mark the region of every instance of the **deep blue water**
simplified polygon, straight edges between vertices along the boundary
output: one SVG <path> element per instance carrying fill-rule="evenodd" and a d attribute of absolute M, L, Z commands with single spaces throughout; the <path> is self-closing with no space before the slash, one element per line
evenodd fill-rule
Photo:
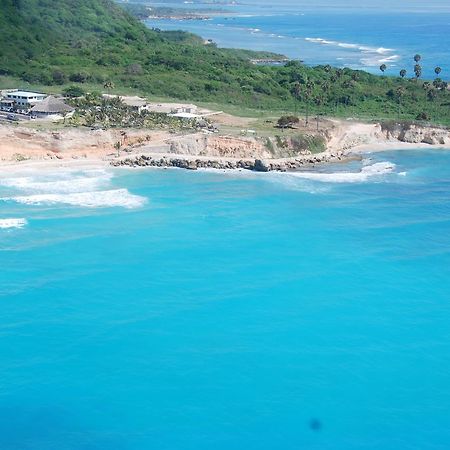
<path fill-rule="evenodd" d="M 102 450 L 303 449 L 447 449 L 450 441 L 450 152 L 441 151 L 403 151 L 371 155 L 370 160 L 323 168 L 319 175 L 188 172 L 176 170 L 109 170 L 2 171 L 0 178 L 0 449 L 5 450 Z"/>
<path fill-rule="evenodd" d="M 371 2 L 360 2 L 349 5 L 333 2 L 318 3 L 290 2 L 285 0 L 274 4 L 266 2 L 254 2 L 221 8 L 230 11 L 229 15 L 216 17 L 209 21 L 149 20 L 147 26 L 165 29 L 183 29 L 213 40 L 220 46 L 272 51 L 303 60 L 310 65 L 329 64 L 380 73 L 379 68 L 382 63 L 386 63 L 389 75 L 398 75 L 400 69 L 407 69 L 409 76 L 414 76 L 414 65 L 413 56 L 417 53 L 422 54 L 423 76 L 435 77 L 434 68 L 439 65 L 443 70 L 441 76 L 447 80 L 450 75 L 450 37 L 450 5 L 444 2 L 436 2 L 425 5 L 421 2 Z"/>

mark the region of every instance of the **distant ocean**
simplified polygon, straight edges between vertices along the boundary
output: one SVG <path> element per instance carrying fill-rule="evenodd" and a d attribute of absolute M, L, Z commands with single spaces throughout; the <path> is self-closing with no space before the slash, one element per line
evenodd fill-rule
<path fill-rule="evenodd" d="M 162 170 L 128 170 L 91 168 L 39 170 L 10 168 L 0 173 L 0 450 L 231 450 L 272 450 L 447 449 L 450 441 L 450 152 L 419 150 L 368 154 L 362 162 L 325 166 L 316 172 L 268 173 Z"/>
<path fill-rule="evenodd" d="M 282 1 L 273 3 L 257 1 L 225 6 L 219 4 L 214 7 L 229 11 L 230 15 L 217 16 L 208 21 L 194 20 L 148 20 L 146 25 L 167 30 L 183 29 L 213 40 L 220 46 L 272 51 L 303 60 L 310 65 L 329 64 L 380 73 L 379 66 L 385 63 L 388 67 L 387 73 L 397 75 L 402 68 L 408 69 L 409 76 L 413 76 L 413 56 L 417 53 L 422 55 L 423 73 L 425 77 L 434 77 L 434 66 L 441 66 L 443 70 L 441 77 L 450 80 L 450 3 L 442 1 L 428 2 L 425 7 L 420 1 L 363 1 L 349 3 L 332 1 L 312 2 Z M 173 2 L 170 6 L 208 8 L 204 3 L 180 4 Z"/>

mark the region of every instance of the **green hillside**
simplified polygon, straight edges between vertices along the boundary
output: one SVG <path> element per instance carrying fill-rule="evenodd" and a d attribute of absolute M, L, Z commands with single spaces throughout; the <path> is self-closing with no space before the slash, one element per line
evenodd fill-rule
<path fill-rule="evenodd" d="M 450 124 L 450 95 L 443 84 L 424 84 L 420 81 L 376 76 L 365 73 L 327 67 L 309 68 L 293 62 L 283 67 L 256 66 L 249 59 L 272 55 L 216 48 L 214 45 L 205 45 L 200 38 L 187 33 L 150 30 L 110 0 L 2 0 L 0 11 L 0 75 L 17 78 L 35 85 L 52 86 L 85 85 L 102 87 L 107 82 L 112 82 L 116 88 L 132 89 L 141 94 L 187 100 L 239 105 L 257 109 L 304 110 L 336 115 L 375 117 L 395 117 L 400 113 L 404 119 L 428 118 Z"/>

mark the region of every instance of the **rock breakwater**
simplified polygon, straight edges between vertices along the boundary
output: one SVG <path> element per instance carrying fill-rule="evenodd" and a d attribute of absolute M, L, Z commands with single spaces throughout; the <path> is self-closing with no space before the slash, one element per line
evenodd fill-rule
<path fill-rule="evenodd" d="M 293 158 L 275 159 L 253 159 L 211 158 L 205 157 L 201 158 L 189 157 L 185 155 L 141 155 L 113 160 L 110 165 L 117 167 L 155 167 L 166 168 L 171 167 L 191 170 L 204 169 L 212 169 L 227 170 L 240 169 L 261 172 L 279 171 L 283 172 L 321 163 L 341 161 L 344 157 L 343 151 L 340 151 L 333 154 L 326 152 L 315 155 L 307 155 Z"/>

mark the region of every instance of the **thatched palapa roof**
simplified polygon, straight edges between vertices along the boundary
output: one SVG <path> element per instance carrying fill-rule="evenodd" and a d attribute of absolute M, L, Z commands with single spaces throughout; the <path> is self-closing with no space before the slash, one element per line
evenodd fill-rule
<path fill-rule="evenodd" d="M 56 114 L 60 114 L 67 113 L 74 111 L 74 108 L 66 104 L 63 99 L 52 96 L 48 96 L 47 98 L 40 102 L 36 103 L 36 105 L 32 107 L 32 111 L 36 113 Z"/>

